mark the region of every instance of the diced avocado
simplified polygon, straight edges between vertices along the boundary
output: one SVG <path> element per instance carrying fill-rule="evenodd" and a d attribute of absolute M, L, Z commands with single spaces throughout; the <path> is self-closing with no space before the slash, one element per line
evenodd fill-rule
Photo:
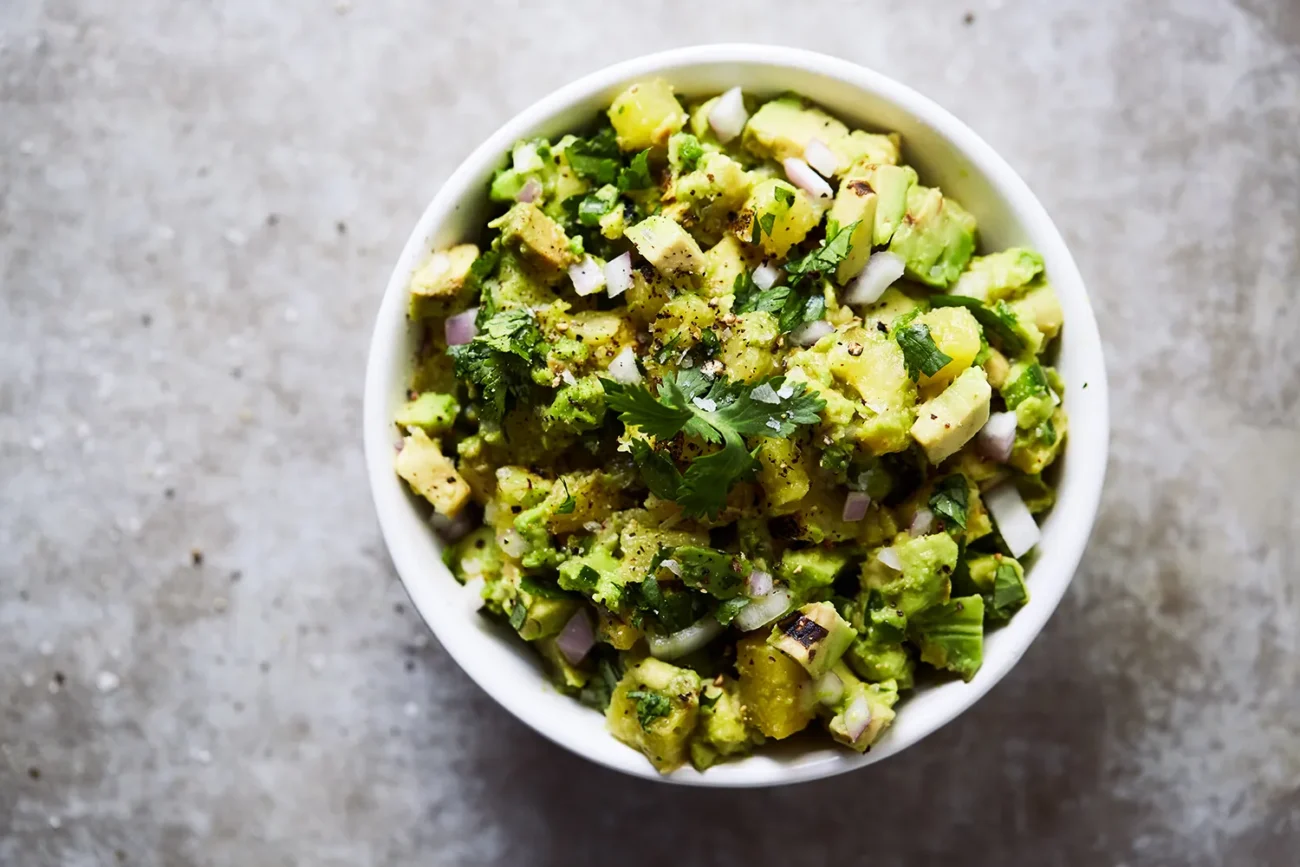
<path fill-rule="evenodd" d="M 703 286 L 707 295 L 716 298 L 733 293 L 736 278 L 749 270 L 740 241 L 732 233 L 725 233 L 716 244 L 705 251 L 705 266 Z"/>
<path fill-rule="evenodd" d="M 827 348 L 825 366 L 837 381 L 845 382 L 857 394 L 852 396 L 856 418 L 848 425 L 848 436 L 870 453 L 879 455 L 904 450 L 909 444 L 908 431 L 913 425 L 917 387 L 908 374 L 902 350 L 897 343 L 875 329 L 867 330 L 859 327 L 847 330 Z"/>
<path fill-rule="evenodd" d="M 810 676 L 816 677 L 824 673 L 841 658 L 856 637 L 856 632 L 850 624 L 840 616 L 832 604 L 825 602 L 807 603 L 774 626 L 767 642 L 804 667 Z"/>
<path fill-rule="evenodd" d="M 1021 475 L 1015 478 L 1015 483 L 1029 511 L 1036 515 L 1049 509 L 1054 505 L 1056 497 L 1054 490 L 1044 482 L 1041 475 Z"/>
<path fill-rule="evenodd" d="M 909 636 L 919 646 L 921 660 L 938 668 L 950 670 L 969 682 L 981 666 L 984 628 L 984 601 L 981 596 L 974 595 L 952 599 L 933 606 L 912 616 L 909 620 Z"/>
<path fill-rule="evenodd" d="M 972 557 L 967 562 L 968 573 L 972 583 L 984 600 L 985 618 L 990 621 L 1006 621 L 1029 600 L 1022 565 L 1014 558 L 998 554 L 988 556 Z"/>
<path fill-rule="evenodd" d="M 706 152 L 698 137 L 689 132 L 677 132 L 668 139 L 668 162 L 674 173 L 679 176 L 695 169 Z"/>
<path fill-rule="evenodd" d="M 616 133 L 619 147 L 625 151 L 640 151 L 648 148 L 665 147 L 670 136 L 682 129 L 687 119 L 686 113 L 674 95 L 672 86 L 661 77 L 633 84 L 613 99 L 607 114 Z"/>
<path fill-rule="evenodd" d="M 959 552 L 956 542 L 945 532 L 905 540 L 893 546 L 903 568 L 897 571 L 881 566 L 876 558 L 871 558 L 864 564 L 862 577 L 864 588 L 877 590 L 888 607 L 894 609 L 904 618 L 909 618 L 918 611 L 949 599 L 951 585 L 951 576 L 957 564 Z"/>
<path fill-rule="evenodd" d="M 559 567 L 558 584 L 563 589 L 584 594 L 603 606 L 613 609 L 621 607 L 625 583 L 619 560 L 605 547 L 596 547 L 584 555 L 567 559 Z"/>
<path fill-rule="evenodd" d="M 991 390 L 983 369 L 971 366 L 941 393 L 918 407 L 915 423 L 911 427 L 911 435 L 923 448 L 929 461 L 936 465 L 955 453 L 980 430 L 988 419 Z"/>
<path fill-rule="evenodd" d="M 828 225 L 833 223 L 840 227 L 856 224 L 851 237 L 849 254 L 839 263 L 836 272 L 836 281 L 842 285 L 860 274 L 871 254 L 875 227 L 875 217 L 878 197 L 868 182 L 862 179 L 846 179 L 839 187 L 833 204 L 827 216 Z"/>
<path fill-rule="evenodd" d="M 812 204 L 807 194 L 783 179 L 771 178 L 755 183 L 734 226 L 735 235 L 747 244 L 758 244 L 767 255 L 781 258 L 787 255 L 791 247 L 802 242 L 813 228 L 820 222 L 821 214 Z"/>
<path fill-rule="evenodd" d="M 895 717 L 893 708 L 898 698 L 898 685 L 892 680 L 868 684 L 861 681 L 843 663 L 834 667 L 833 671 L 843 684 L 842 696 L 832 709 L 834 714 L 827 724 L 827 729 L 835 740 L 860 752 L 865 752 L 892 722 Z M 855 739 L 850 725 L 862 727 Z M 865 706 L 865 719 L 861 716 Z"/>
<path fill-rule="evenodd" d="M 393 417 L 397 425 L 407 428 L 418 427 L 430 434 L 441 434 L 450 429 L 459 411 L 459 407 L 455 395 L 433 392 L 425 392 L 402 406 Z"/>
<path fill-rule="evenodd" d="M 737 555 L 705 546 L 693 545 L 683 545 L 672 550 L 672 557 L 678 564 L 679 577 L 685 586 L 724 600 L 743 595 L 745 577 L 748 573 L 748 566 Z"/>
<path fill-rule="evenodd" d="M 503 252 L 494 278 L 485 284 L 485 294 L 489 294 L 494 305 L 501 310 L 523 307 L 543 308 L 556 302 L 557 296 L 547 285 L 546 280 L 533 269 L 526 266 L 520 255 L 511 250 Z"/>
<path fill-rule="evenodd" d="M 896 321 L 901 317 L 926 308 L 926 303 L 917 293 L 894 286 L 886 290 L 877 302 L 861 310 L 864 327 L 871 330 L 879 330 L 878 326 L 882 325 L 887 329 L 891 329 Z"/>
<path fill-rule="evenodd" d="M 763 736 L 749 730 L 744 721 L 744 710 L 737 681 L 723 675 L 719 683 L 712 683 L 704 686 L 700 700 L 699 721 L 690 745 L 691 761 L 696 770 L 703 770 L 717 763 L 721 758 L 748 754 L 754 745 L 763 743 Z"/>
<path fill-rule="evenodd" d="M 673 548 L 689 545 L 708 545 L 707 533 L 672 529 L 664 529 L 645 523 L 650 519 L 644 515 L 630 519 L 621 531 L 619 543 L 622 555 L 620 569 L 623 583 L 639 583 L 646 577 L 655 558 L 661 548 Z"/>
<path fill-rule="evenodd" d="M 990 347 L 987 357 L 983 361 L 982 366 L 992 387 L 1001 391 L 1005 384 L 1010 370 L 1010 364 L 1006 357 L 996 349 Z"/>
<path fill-rule="evenodd" d="M 598 223 L 602 236 L 609 240 L 616 240 L 624 236 L 628 227 L 627 218 L 627 208 L 620 203 L 600 217 Z"/>
<path fill-rule="evenodd" d="M 1067 434 L 1068 418 L 1064 411 L 1057 407 L 1049 418 L 1028 429 L 1018 429 L 1010 458 L 1008 463 L 1022 472 L 1031 475 L 1040 473 L 1058 457 L 1062 448 Z"/>
<path fill-rule="evenodd" d="M 937 348 L 952 359 L 932 375 L 920 372 L 918 386 L 923 397 L 930 398 L 940 393 L 964 371 L 972 365 L 982 346 L 982 328 L 969 310 L 962 307 L 940 307 L 931 310 L 918 317 L 918 321 L 926 325 Z"/>
<path fill-rule="evenodd" d="M 765 736 L 781 740 L 805 728 L 815 715 L 814 703 L 803 693 L 811 678 L 802 666 L 785 654 L 768 645 L 764 634 L 760 632 L 741 638 L 737 643 L 736 667 L 739 675 L 740 691 L 746 722 L 758 729 Z"/>
<path fill-rule="evenodd" d="M 911 688 L 914 680 L 914 661 L 900 638 L 892 640 L 881 637 L 869 628 L 868 633 L 854 642 L 843 658 L 851 668 L 864 679 L 872 682 L 895 681 L 900 689 Z M 902 631 L 901 625 L 899 631 L 901 637 Z"/>
<path fill-rule="evenodd" d="M 643 753 L 660 772 L 674 770 L 687 760 L 688 742 L 696 726 L 702 685 L 699 675 L 688 669 L 680 668 L 653 658 L 647 658 L 630 667 L 614 691 L 606 715 L 607 727 L 616 738 Z"/>
<path fill-rule="evenodd" d="M 757 156 L 770 158 L 779 162 L 789 157 L 802 158 L 809 141 L 816 138 L 833 149 L 833 143 L 848 136 L 848 129 L 843 123 L 795 96 L 784 96 L 763 104 L 749 119 L 743 133 L 742 141 L 745 148 Z"/>
<path fill-rule="evenodd" d="M 627 229 L 626 235 L 640 254 L 662 274 L 669 277 L 693 277 L 704 273 L 705 257 L 695 240 L 677 223 L 663 215 L 653 215 Z"/>
<path fill-rule="evenodd" d="M 768 511 L 775 516 L 786 513 L 807 494 L 810 486 L 809 467 L 803 459 L 803 450 L 798 442 L 792 439 L 762 438 L 758 446 L 758 467 L 757 478 L 765 494 Z"/>
<path fill-rule="evenodd" d="M 745 204 L 750 190 L 751 180 L 749 173 L 735 160 L 723 153 L 708 153 L 701 158 L 696 169 L 678 178 L 674 190 L 677 201 L 688 205 L 696 217 L 698 229 L 715 237 L 720 237 L 730 219 Z"/>
<path fill-rule="evenodd" d="M 587 685 L 591 677 L 586 671 L 571 664 L 560 650 L 554 637 L 548 637 L 537 641 L 535 645 L 547 662 L 551 679 L 557 688 L 566 693 L 573 694 Z"/>
<path fill-rule="evenodd" d="M 1063 323 L 1064 314 L 1058 298 L 1052 286 L 1044 281 L 1039 281 L 1027 289 L 1022 296 L 1008 305 L 1021 322 L 1032 324 L 1043 337 L 1045 342 L 1053 338 L 1058 334 Z"/>
<path fill-rule="evenodd" d="M 520 203 L 514 205 L 505 214 L 488 224 L 492 228 L 500 228 L 503 242 L 517 245 L 526 258 L 538 266 L 554 272 L 564 269 L 577 262 L 578 258 L 571 249 L 569 238 L 557 222 L 545 214 L 534 203 Z"/>
<path fill-rule="evenodd" d="M 444 251 L 434 252 L 426 263 L 412 275 L 408 288 L 410 294 L 408 313 L 413 320 L 421 317 L 447 315 L 458 301 L 469 277 L 471 268 L 479 255 L 479 249 L 473 244 L 461 244 Z"/>
<path fill-rule="evenodd" d="M 568 622 L 580 605 L 578 600 L 560 595 L 552 596 L 535 594 L 525 591 L 520 593 L 515 604 L 523 604 L 525 608 L 524 619 L 516 630 L 523 639 L 530 641 L 551 637 L 558 634 Z"/>
<path fill-rule="evenodd" d="M 917 182 L 917 173 L 910 167 L 885 164 L 870 164 L 854 167 L 846 177 L 844 183 L 864 182 L 876 196 L 874 211 L 873 244 L 879 246 L 888 245 L 907 212 L 908 194 Z"/>
<path fill-rule="evenodd" d="M 851 174 L 856 167 L 862 165 L 896 165 L 899 161 L 901 140 L 897 133 L 875 134 L 855 129 L 847 135 L 827 143 L 839 160 L 836 174 Z"/>
<path fill-rule="evenodd" d="M 500 575 L 502 567 L 502 559 L 500 550 L 496 544 L 490 527 L 480 526 L 446 549 L 444 553 L 444 561 L 458 581 L 462 584 L 479 577 L 485 581 L 496 579 Z"/>
<path fill-rule="evenodd" d="M 779 324 L 775 316 L 765 311 L 752 311 L 736 317 L 736 322 L 730 326 L 730 334 L 723 338 L 720 360 L 724 363 L 727 375 L 732 379 L 751 383 L 777 372 L 777 358 L 775 350 L 780 333 Z"/>
<path fill-rule="evenodd" d="M 808 598 L 819 591 L 830 587 L 852 558 L 850 551 L 844 548 L 828 548 L 819 546 L 797 549 L 787 549 L 782 556 L 777 571 L 778 576 L 788 585 L 798 598 Z"/>
<path fill-rule="evenodd" d="M 1055 407 L 1045 368 L 1033 360 L 1013 364 L 1007 372 L 1005 382 L 1000 391 L 1008 409 L 1016 413 L 1018 427 L 1023 430 L 1033 429 L 1051 417 Z"/>
<path fill-rule="evenodd" d="M 572 384 L 561 387 L 557 392 L 552 404 L 547 408 L 543 424 L 566 427 L 576 432 L 588 431 L 599 427 L 603 420 L 605 413 L 604 391 L 598 376 L 590 375 L 575 380 Z"/>
<path fill-rule="evenodd" d="M 908 190 L 906 215 L 894 233 L 889 249 L 904 260 L 908 277 L 930 286 L 944 289 L 957 280 L 970 259 L 975 246 L 975 222 L 972 216 L 953 200 L 944 196 L 938 189 L 914 186 Z"/>
<path fill-rule="evenodd" d="M 432 504 L 437 512 L 448 517 L 456 517 L 470 498 L 470 487 L 459 474 L 451 460 L 443 455 L 437 441 L 430 439 L 424 431 L 418 427 L 411 430 L 402 442 L 402 447 L 395 458 L 395 469 L 398 475 L 408 483 L 413 490 Z"/>
<path fill-rule="evenodd" d="M 1012 248 L 992 254 L 972 258 L 965 272 L 961 274 L 953 289 L 953 294 L 971 297 L 990 304 L 998 300 L 1017 297 L 1023 288 L 1029 286 L 1044 269 L 1044 262 L 1040 254 L 1026 248 Z"/>

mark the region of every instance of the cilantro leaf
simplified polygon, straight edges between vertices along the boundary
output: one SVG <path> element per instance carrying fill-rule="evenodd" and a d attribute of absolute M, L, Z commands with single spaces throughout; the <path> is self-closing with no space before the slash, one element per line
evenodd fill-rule
<path fill-rule="evenodd" d="M 591 138 L 574 140 L 564 151 L 566 160 L 575 173 L 581 177 L 602 184 L 611 184 L 616 181 L 621 167 L 621 153 L 618 147 L 615 134 L 611 126 L 604 126 Z"/>
<path fill-rule="evenodd" d="M 936 515 L 940 515 L 952 524 L 964 530 L 967 526 L 968 506 L 968 489 L 965 475 L 958 473 L 946 477 L 937 483 L 929 500 L 929 507 Z"/>
<path fill-rule="evenodd" d="M 905 363 L 910 376 L 915 382 L 921 373 L 931 377 L 953 359 L 941 351 L 934 342 L 929 329 L 924 323 L 913 322 L 896 331 L 895 339 L 903 351 Z"/>
<path fill-rule="evenodd" d="M 1027 399 L 1047 396 L 1049 387 L 1045 372 L 1040 364 L 1036 362 L 1027 366 L 1021 374 L 1011 383 L 1004 385 L 1002 393 L 1008 408 L 1014 409 Z"/>
<path fill-rule="evenodd" d="M 854 222 L 845 226 L 828 226 L 827 235 L 818 247 L 803 256 L 787 262 L 784 269 L 791 278 L 803 278 L 813 274 L 824 274 L 836 268 L 841 261 L 847 257 L 852 248 L 852 234 L 858 223 Z"/>
<path fill-rule="evenodd" d="M 733 283 L 734 304 L 732 309 L 737 315 L 757 311 L 778 314 L 782 311 L 791 292 L 790 286 L 772 286 L 762 291 L 754 284 L 751 273 L 742 270 Z"/>
<path fill-rule="evenodd" d="M 686 586 L 701 590 L 721 600 L 731 599 L 742 593 L 748 569 L 740 557 L 720 550 L 700 546 L 688 545 L 674 548 L 671 555 L 678 565 L 681 579 Z"/>
<path fill-rule="evenodd" d="M 930 297 L 932 307 L 945 307 L 958 306 L 967 308 L 980 324 L 988 336 L 998 343 L 1003 351 L 1012 356 L 1019 356 L 1027 346 L 1015 329 L 1018 322 L 1016 315 L 1004 302 L 1000 301 L 992 308 L 988 307 L 975 298 L 965 296 L 937 294 Z"/>
<path fill-rule="evenodd" d="M 682 482 L 682 476 L 671 459 L 651 448 L 644 440 L 634 439 L 631 444 L 633 458 L 648 489 L 655 495 L 662 499 L 676 501 Z"/>
<path fill-rule="evenodd" d="M 776 217 L 776 213 L 766 213 L 759 218 L 759 222 L 762 232 L 765 232 L 769 237 L 772 235 Z"/>
<path fill-rule="evenodd" d="M 622 675 L 621 666 L 616 655 L 598 646 L 592 650 L 592 656 L 598 656 L 596 667 L 596 676 L 590 679 L 579 693 L 579 699 L 583 704 L 603 712 L 608 708 L 612 695 Z"/>
<path fill-rule="evenodd" d="M 675 332 L 671 338 L 659 349 L 655 355 L 655 359 L 657 363 L 662 365 L 667 363 L 667 361 L 673 357 L 682 338 L 681 332 Z"/>
<path fill-rule="evenodd" d="M 788 386 L 788 398 L 781 394 L 787 388 L 784 375 L 767 379 L 754 388 L 744 387 L 731 404 L 716 411 L 717 419 L 739 435 L 790 438 L 798 426 L 815 424 L 820 421 L 820 413 L 826 402 L 814 392 L 809 392 L 802 382 Z M 754 399 L 753 391 L 763 385 L 777 395 L 778 403 L 774 404 Z"/>
<path fill-rule="evenodd" d="M 632 690 L 626 695 L 635 702 L 637 719 L 641 727 L 645 729 L 656 720 L 668 715 L 671 710 L 670 702 L 665 696 L 657 692 L 645 690 Z"/>
<path fill-rule="evenodd" d="M 532 388 L 531 371 L 542 363 L 549 348 L 533 314 L 525 309 L 512 309 L 495 314 L 485 323 L 482 332 L 467 344 L 449 347 L 448 353 L 452 357 L 456 376 L 476 388 L 484 417 L 498 422 L 509 408 L 511 402 L 529 399 Z"/>
<path fill-rule="evenodd" d="M 603 377 L 600 381 L 604 390 L 608 409 L 616 412 L 625 425 L 635 425 L 657 439 L 671 439 L 693 418 L 693 413 L 681 404 L 666 403 L 662 399 L 656 400 L 643 385 L 626 386 Z"/>
<path fill-rule="evenodd" d="M 650 150 L 646 149 L 635 155 L 630 161 L 627 167 L 620 170 L 617 179 L 618 190 L 624 192 L 645 189 L 653 186 L 653 179 L 651 175 L 648 161 Z"/>
<path fill-rule="evenodd" d="M 714 613 L 715 619 L 723 626 L 729 625 L 735 617 L 742 610 L 749 605 L 751 601 L 748 597 L 742 596 L 736 596 L 721 603 Z"/>
<path fill-rule="evenodd" d="M 512 606 L 508 621 L 510 625 L 514 630 L 519 631 L 525 623 L 527 612 L 526 607 L 516 599 Z"/>
<path fill-rule="evenodd" d="M 787 333 L 806 323 L 822 319 L 825 311 L 825 297 L 813 286 L 807 293 L 792 289 L 786 297 L 786 301 L 778 315 L 779 326 L 782 333 Z"/>
<path fill-rule="evenodd" d="M 774 190 L 774 198 L 788 208 L 794 203 L 796 197 L 794 191 L 782 186 L 777 186 Z"/>
<path fill-rule="evenodd" d="M 566 481 L 562 479 L 562 481 L 566 497 L 554 511 L 558 514 L 572 514 L 576 509 L 576 499 L 570 492 Z"/>
<path fill-rule="evenodd" d="M 751 215 L 751 231 L 750 244 L 757 245 L 761 242 L 762 232 L 761 224 L 756 215 Z"/>
<path fill-rule="evenodd" d="M 995 571 L 993 592 L 988 597 L 990 619 L 999 620 L 1009 619 L 1011 615 L 1028 601 L 1028 594 L 1023 579 L 1014 566 L 1008 562 L 1000 562 Z"/>
<path fill-rule="evenodd" d="M 704 150 L 697 137 L 687 133 L 678 133 L 675 137 L 679 139 L 677 153 L 681 171 L 686 172 L 693 171 L 704 154 Z"/>
<path fill-rule="evenodd" d="M 576 218 L 579 224 L 590 228 L 599 226 L 601 218 L 614 209 L 618 202 L 618 192 L 613 187 L 605 186 L 593 193 L 581 198 L 577 207 Z"/>
<path fill-rule="evenodd" d="M 721 451 L 694 459 L 683 476 L 676 500 L 683 508 L 688 516 L 716 516 L 725 505 L 731 486 L 752 470 L 756 460 L 741 442 L 733 441 L 726 444 Z"/>

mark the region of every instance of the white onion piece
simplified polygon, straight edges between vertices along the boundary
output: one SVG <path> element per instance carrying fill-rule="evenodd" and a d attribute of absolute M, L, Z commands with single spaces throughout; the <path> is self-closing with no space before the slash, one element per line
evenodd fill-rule
<path fill-rule="evenodd" d="M 521 173 L 538 170 L 544 167 L 544 163 L 535 144 L 531 142 L 521 142 L 515 146 L 512 152 L 512 166 L 514 170 Z"/>
<path fill-rule="evenodd" d="M 751 391 L 751 399 L 764 403 L 772 405 L 779 405 L 782 399 L 770 385 L 766 383 L 762 383 Z"/>
<path fill-rule="evenodd" d="M 934 514 L 929 508 L 922 508 L 917 510 L 909 527 L 909 532 L 913 537 L 926 535 L 932 530 L 934 522 Z"/>
<path fill-rule="evenodd" d="M 515 528 L 509 528 L 498 534 L 496 540 L 499 548 L 511 558 L 520 559 L 530 550 L 530 545 Z"/>
<path fill-rule="evenodd" d="M 854 522 L 862 520 L 866 514 L 872 499 L 866 493 L 859 491 L 850 491 L 846 496 L 842 512 L 842 520 L 846 522 Z"/>
<path fill-rule="evenodd" d="M 620 295 L 633 285 L 633 274 L 630 253 L 626 252 L 611 260 L 604 266 L 604 275 L 607 287 L 607 295 L 612 298 Z"/>
<path fill-rule="evenodd" d="M 791 608 L 792 600 L 789 591 L 783 588 L 776 588 L 766 595 L 752 602 L 738 612 L 732 622 L 742 632 L 749 632 L 767 625 L 787 612 Z"/>
<path fill-rule="evenodd" d="M 804 347 L 811 346 L 824 337 L 835 331 L 834 326 L 826 320 L 818 320 L 801 325 L 790 333 L 790 339 L 798 345 Z"/>
<path fill-rule="evenodd" d="M 891 285 L 904 275 L 905 264 L 902 258 L 888 251 L 879 251 L 870 256 L 862 272 L 849 286 L 844 296 L 844 303 L 850 305 L 863 305 L 875 303 Z"/>
<path fill-rule="evenodd" d="M 746 593 L 752 598 L 761 598 L 771 593 L 773 589 L 773 577 L 770 573 L 755 569 L 746 578 Z"/>
<path fill-rule="evenodd" d="M 642 376 L 637 366 L 636 357 L 631 347 L 625 347 L 611 362 L 608 368 L 609 375 L 617 382 L 627 385 L 640 383 Z"/>
<path fill-rule="evenodd" d="M 1035 546 L 1041 538 L 1040 530 L 1014 483 L 1009 480 L 982 494 L 984 503 L 996 526 L 998 531 L 1013 557 L 1019 558 Z"/>
<path fill-rule="evenodd" d="M 872 717 L 870 705 L 865 694 L 860 693 L 849 704 L 843 713 L 843 721 L 850 740 L 856 742 L 866 730 L 871 723 Z"/>
<path fill-rule="evenodd" d="M 668 570 L 676 576 L 681 577 L 681 567 L 679 563 L 672 559 L 666 559 L 660 562 L 660 566 Z"/>
<path fill-rule="evenodd" d="M 445 321 L 445 335 L 447 343 L 451 346 L 468 344 L 477 334 L 478 330 L 475 322 L 480 308 L 474 307 L 450 317 Z"/>
<path fill-rule="evenodd" d="M 744 104 L 742 89 L 738 87 L 733 87 L 721 95 L 711 108 L 708 118 L 709 125 L 720 142 L 726 143 L 742 132 L 749 116 Z"/>
<path fill-rule="evenodd" d="M 568 621 L 556 638 L 556 647 L 571 665 L 577 665 L 581 663 L 595 643 L 595 632 L 589 616 L 584 608 L 579 608 Z"/>
<path fill-rule="evenodd" d="M 818 701 L 824 704 L 831 705 L 837 704 L 843 698 L 844 686 L 842 679 L 833 672 L 826 672 L 814 681 L 814 692 Z"/>
<path fill-rule="evenodd" d="M 465 582 L 462 588 L 465 602 L 470 611 L 477 611 L 481 609 L 485 602 L 483 595 L 483 591 L 485 587 L 485 580 L 481 577 L 474 577 Z"/>
<path fill-rule="evenodd" d="M 985 457 L 1004 464 L 1011 455 L 1017 429 L 1017 418 L 1015 412 L 997 412 L 991 414 L 987 422 L 976 435 L 975 442 L 977 450 Z"/>
<path fill-rule="evenodd" d="M 822 176 L 829 178 L 834 174 L 840 162 L 837 157 L 823 141 L 812 137 L 805 148 L 803 156 L 805 161 Z"/>
<path fill-rule="evenodd" d="M 581 262 L 570 267 L 568 271 L 576 293 L 580 296 L 585 296 L 593 294 L 605 286 L 606 280 L 601 266 L 590 256 L 586 256 Z"/>
<path fill-rule="evenodd" d="M 535 178 L 529 178 L 520 189 L 515 198 L 517 202 L 526 203 L 530 203 L 536 201 L 541 195 L 543 191 L 543 185 Z"/>
<path fill-rule="evenodd" d="M 751 277 L 756 287 L 761 290 L 767 290 L 777 283 L 782 271 L 769 263 L 765 262 L 754 270 Z"/>
<path fill-rule="evenodd" d="M 651 655 L 658 659 L 669 660 L 679 658 L 702 648 L 719 635 L 725 629 L 711 614 L 677 632 L 667 636 L 648 635 L 647 640 Z"/>
<path fill-rule="evenodd" d="M 879 562 L 891 569 L 898 571 L 902 571 L 902 564 L 901 559 L 896 549 L 892 547 L 885 547 L 878 551 L 876 557 Z"/>
<path fill-rule="evenodd" d="M 430 524 L 444 541 L 455 542 L 467 535 L 475 526 L 476 522 L 471 520 L 467 511 L 463 511 L 454 518 L 450 518 L 437 512 L 433 513 L 428 520 Z"/>
<path fill-rule="evenodd" d="M 825 180 L 819 175 L 803 160 L 797 157 L 787 157 L 782 163 L 786 174 L 791 183 L 808 193 L 815 198 L 828 199 L 833 196 L 833 190 Z"/>

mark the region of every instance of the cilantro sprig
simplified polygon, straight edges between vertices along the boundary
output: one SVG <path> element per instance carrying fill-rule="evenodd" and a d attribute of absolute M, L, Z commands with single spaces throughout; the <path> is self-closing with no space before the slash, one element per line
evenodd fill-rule
<path fill-rule="evenodd" d="M 953 359 L 939 349 L 932 337 L 929 328 L 923 323 L 914 321 L 896 330 L 895 338 L 903 352 L 905 363 L 910 377 L 915 381 L 919 379 L 919 374 L 923 373 L 927 376 L 933 376 Z"/>
<path fill-rule="evenodd" d="M 937 483 L 929 500 L 929 508 L 947 524 L 956 526 L 964 530 L 967 524 L 968 508 L 968 489 L 965 476 L 958 473 L 946 477 Z"/>
<path fill-rule="evenodd" d="M 787 385 L 783 376 L 773 377 L 754 385 L 717 378 L 712 380 L 696 369 L 684 369 L 663 380 L 655 396 L 643 385 L 628 386 L 602 378 L 607 406 L 627 425 L 634 425 L 657 440 L 666 441 L 683 434 L 723 448 L 693 460 L 683 474 L 672 460 L 642 441 L 633 441 L 632 454 L 648 487 L 655 495 L 678 502 L 690 516 L 716 516 L 724 505 L 731 486 L 752 471 L 756 462 L 743 438 L 747 436 L 789 438 L 799 426 L 817 423 L 826 403 L 801 383 Z"/>
<path fill-rule="evenodd" d="M 528 309 L 516 308 L 496 313 L 484 325 L 482 331 L 467 344 L 449 347 L 448 352 L 453 360 L 456 376 L 477 388 L 481 402 L 481 413 L 488 419 L 499 421 L 514 402 L 529 399 L 532 385 L 531 371 L 541 365 L 549 348 L 534 315 Z"/>

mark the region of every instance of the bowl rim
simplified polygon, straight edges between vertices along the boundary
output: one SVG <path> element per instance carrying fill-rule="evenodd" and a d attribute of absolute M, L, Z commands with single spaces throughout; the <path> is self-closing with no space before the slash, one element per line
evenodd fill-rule
<path fill-rule="evenodd" d="M 628 761 L 617 761 L 587 748 L 586 743 L 536 712 L 509 686 L 486 677 L 468 651 L 447 640 L 442 644 L 464 672 L 505 709 L 547 739 L 587 759 L 633 776 L 669 783 L 710 787 L 758 787 L 790 784 L 833 776 L 872 764 L 916 744 L 969 709 L 1013 668 L 1042 630 L 1073 579 L 1097 514 L 1110 445 L 1108 387 L 1100 337 L 1084 281 L 1057 227 L 1023 179 L 982 138 L 951 113 L 912 88 L 858 63 L 806 50 L 773 45 L 730 43 L 690 46 L 645 55 L 603 67 L 547 94 L 509 119 L 463 159 L 430 200 L 406 242 L 386 286 L 369 346 L 364 386 L 362 424 L 367 475 L 383 538 L 403 585 L 423 620 L 441 641 L 438 623 L 445 608 L 408 577 L 427 567 L 400 543 L 397 512 L 412 508 L 405 492 L 392 485 L 392 426 L 388 396 L 396 341 L 391 336 L 393 318 L 405 318 L 405 293 L 411 272 L 439 226 L 458 209 L 471 181 L 508 151 L 514 142 L 549 119 L 615 85 L 638 77 L 706 64 L 733 63 L 812 72 L 882 98 L 933 129 L 963 155 L 1005 200 L 1022 225 L 1030 225 L 1051 265 L 1053 285 L 1073 285 L 1080 303 L 1069 315 L 1070 340 L 1081 344 L 1094 435 L 1086 440 L 1067 439 L 1066 454 L 1092 469 L 1075 483 L 1069 526 L 1052 550 L 1057 570 L 1065 573 L 1046 603 L 1019 611 L 1016 621 L 1029 617 L 1021 642 L 991 671 L 987 664 L 956 700 L 952 700 L 910 738 L 861 755 L 846 753 L 835 761 L 800 764 L 763 763 L 746 775 L 717 776 L 705 773 L 659 775 L 636 750 L 626 749 Z"/>

